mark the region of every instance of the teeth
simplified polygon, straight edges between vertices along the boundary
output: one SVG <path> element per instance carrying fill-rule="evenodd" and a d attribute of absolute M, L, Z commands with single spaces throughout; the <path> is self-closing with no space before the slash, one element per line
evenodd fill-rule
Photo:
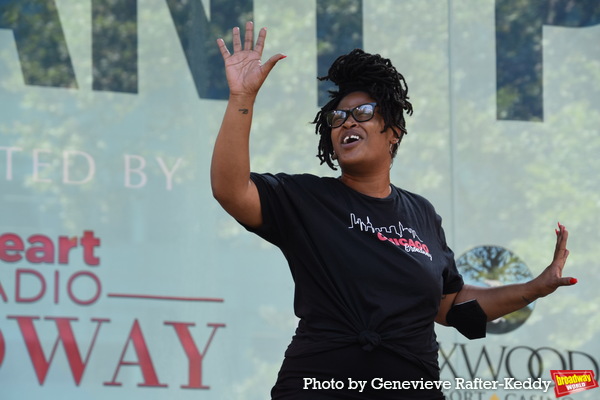
<path fill-rule="evenodd" d="M 347 136 L 343 139 L 343 143 L 346 144 L 351 140 L 353 141 L 357 141 L 361 139 L 360 138 L 358 135 L 349 135 L 351 136 Z"/>

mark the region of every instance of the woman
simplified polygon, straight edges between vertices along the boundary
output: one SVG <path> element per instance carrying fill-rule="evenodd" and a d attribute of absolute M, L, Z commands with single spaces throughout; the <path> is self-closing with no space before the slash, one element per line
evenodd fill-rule
<path fill-rule="evenodd" d="M 342 172 L 339 178 L 320 178 L 312 175 L 256 174 L 250 172 L 249 137 L 254 101 L 262 84 L 273 67 L 286 56 L 277 53 L 262 64 L 260 60 L 267 30 L 261 29 L 254 48 L 253 23 L 247 23 L 243 47 L 238 27 L 233 29 L 233 55 L 222 39 L 218 43 L 224 60 L 231 95 L 215 145 L 211 169 L 212 192 L 225 210 L 248 229 L 279 247 L 287 259 L 295 284 L 294 309 L 300 321 L 272 392 L 272 399 L 444 399 L 440 388 L 423 383 L 439 380 L 434 322 L 454 326 L 470 338 L 485 336 L 485 323 L 521 308 L 538 298 L 548 295 L 559 287 L 576 283 L 574 278 L 561 277 L 568 254 L 566 247 L 568 231 L 559 223 L 554 260 L 544 272 L 528 283 L 486 288 L 465 285 L 455 266 L 452 252 L 446 244 L 440 218 L 427 200 L 392 185 L 390 181 L 390 166 L 405 132 L 404 112 L 412 113 L 404 79 L 386 58 L 356 50 L 337 59 L 324 79 L 331 79 L 339 88 L 315 118 L 317 132 L 320 136 L 319 159 L 333 168 L 336 159 Z M 415 388 L 382 388 L 384 381 L 423 381 Z"/>

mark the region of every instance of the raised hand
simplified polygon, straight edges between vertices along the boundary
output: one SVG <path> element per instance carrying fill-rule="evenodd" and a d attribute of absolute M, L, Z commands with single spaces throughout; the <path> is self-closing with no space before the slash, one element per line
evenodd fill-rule
<path fill-rule="evenodd" d="M 277 62 L 287 56 L 280 53 L 275 55 L 268 59 L 265 63 L 261 63 L 261 58 L 264 47 L 266 35 L 266 27 L 260 30 L 256 43 L 253 47 L 254 35 L 254 28 L 252 22 L 247 22 L 245 28 L 244 43 L 242 48 L 240 29 L 237 27 L 233 28 L 233 54 L 230 53 L 222 38 L 217 39 L 217 43 L 225 63 L 226 74 L 231 96 L 241 95 L 242 96 L 256 96 L 259 90 L 269 73 Z"/>
<path fill-rule="evenodd" d="M 569 254 L 567 247 L 568 232 L 564 225 L 559 223 L 555 233 L 557 237 L 556 242 L 553 259 L 552 263 L 534 280 L 540 297 L 545 296 L 555 291 L 558 287 L 572 285 L 577 283 L 577 279 L 570 277 L 563 277 L 563 269 Z"/>

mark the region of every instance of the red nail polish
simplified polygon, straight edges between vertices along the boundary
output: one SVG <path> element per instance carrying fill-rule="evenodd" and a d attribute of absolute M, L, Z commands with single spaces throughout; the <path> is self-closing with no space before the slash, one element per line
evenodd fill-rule
<path fill-rule="evenodd" d="M 575 284 L 579 281 L 575 278 L 571 278 L 570 280 L 570 284 Z"/>

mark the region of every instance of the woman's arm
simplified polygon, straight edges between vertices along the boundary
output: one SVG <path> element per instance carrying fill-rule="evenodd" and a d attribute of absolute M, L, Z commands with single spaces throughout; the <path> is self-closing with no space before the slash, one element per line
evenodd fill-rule
<path fill-rule="evenodd" d="M 227 212 L 239 221 L 249 226 L 256 227 L 262 223 L 260 200 L 256 186 L 250 179 L 250 167 L 249 140 L 254 104 L 259 90 L 274 65 L 285 56 L 279 53 L 262 64 L 261 58 L 266 36 L 266 28 L 261 28 L 256 44 L 253 49 L 253 23 L 247 22 L 244 45 L 242 46 L 239 27 L 233 28 L 233 54 L 231 54 L 221 38 L 217 42 L 224 60 L 230 93 L 228 103 L 214 147 L 210 175 L 213 195 Z"/>
<path fill-rule="evenodd" d="M 447 326 L 446 316 L 451 307 L 472 300 L 476 300 L 490 321 L 522 308 L 533 301 L 551 294 L 560 286 L 571 286 L 578 282 L 575 278 L 562 276 L 563 269 L 569 254 L 567 247 L 568 232 L 564 226 L 559 224 L 556 231 L 557 239 L 552 263 L 537 277 L 527 283 L 506 285 L 492 288 L 466 285 L 458 292 L 445 296 L 442 300 L 436 321 Z"/>

